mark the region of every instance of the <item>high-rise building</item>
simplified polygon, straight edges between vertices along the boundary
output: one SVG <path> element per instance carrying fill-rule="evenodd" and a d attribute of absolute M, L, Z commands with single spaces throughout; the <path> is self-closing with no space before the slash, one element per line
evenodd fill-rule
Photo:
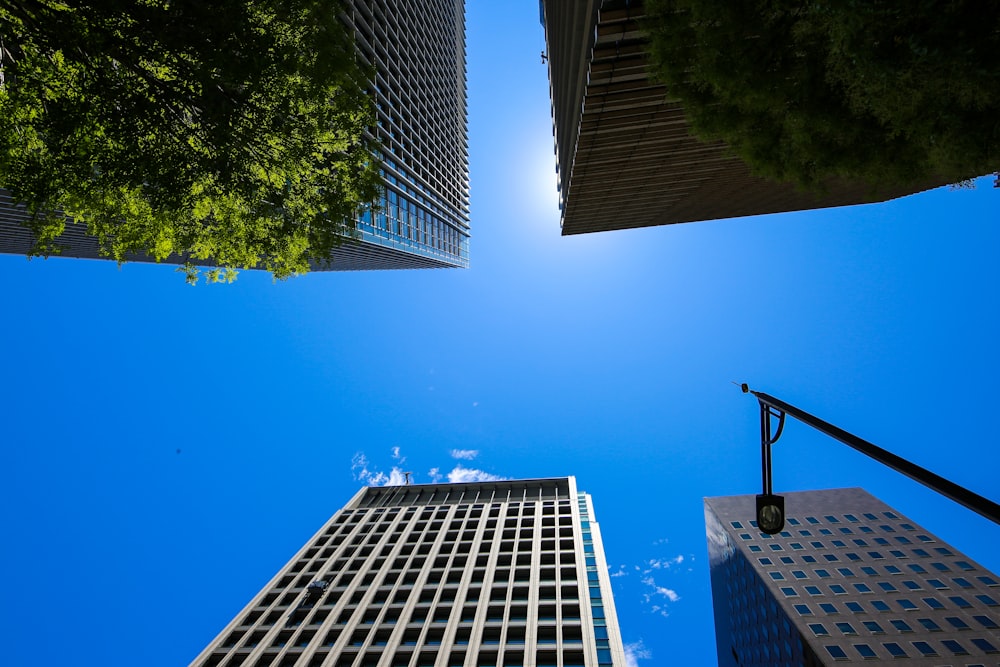
<path fill-rule="evenodd" d="M 776 183 L 752 175 L 744 163 L 721 142 L 705 143 L 692 135 L 681 104 L 670 96 L 665 86 L 651 78 L 647 65 L 647 37 L 641 26 L 645 13 L 643 0 L 542 0 L 540 4 L 545 35 L 560 197 L 561 227 L 564 235 L 736 217 L 882 201 L 942 184 L 934 181 L 915 188 L 886 189 L 874 196 L 865 184 L 830 181 L 824 194 L 804 191 L 791 184 Z"/>
<path fill-rule="evenodd" d="M 738 665 L 825 665 L 846 662 L 898 662 L 923 666 L 1000 664 L 1000 583 L 997 576 L 860 488 L 785 493 L 787 522 L 784 532 L 772 536 L 756 530 L 754 495 L 705 498 L 705 510 L 719 665 L 723 667 Z"/>
<path fill-rule="evenodd" d="M 335 250 L 330 264 L 314 266 L 315 270 L 343 270 L 448 267 L 467 267 L 469 262 L 469 189 L 464 0 L 348 0 L 342 19 L 353 30 L 359 57 L 376 72 L 373 86 L 378 116 L 374 134 L 382 148 L 385 195 L 374 217 L 369 213 L 357 222 L 358 239 L 348 240 Z M 11 201 L 10 193 L 0 187 L 0 252 L 26 254 L 34 243 L 31 233 L 20 224 L 27 213 Z M 101 258 L 95 238 L 88 236 L 83 224 L 68 224 L 59 241 L 65 257 Z M 138 255 L 132 261 L 150 261 Z"/>
<path fill-rule="evenodd" d="M 590 496 L 577 490 L 574 477 L 548 479 L 362 488 L 344 508 L 336 513 L 192 662 L 192 667 L 482 667 L 625 667 L 624 656 L 599 529 Z"/>

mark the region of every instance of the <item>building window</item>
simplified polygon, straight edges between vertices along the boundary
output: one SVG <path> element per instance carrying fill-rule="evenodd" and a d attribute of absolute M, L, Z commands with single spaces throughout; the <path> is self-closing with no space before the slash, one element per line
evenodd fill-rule
<path fill-rule="evenodd" d="M 864 609 L 860 603 L 851 601 L 853 602 L 846 602 L 845 605 L 847 609 L 854 613 L 864 613 Z"/>
<path fill-rule="evenodd" d="M 927 630 L 933 632 L 937 632 L 942 631 L 940 627 L 936 622 L 931 619 L 927 618 L 916 619 Z"/>
<path fill-rule="evenodd" d="M 839 622 L 835 624 L 838 630 L 845 635 L 855 635 L 858 633 L 856 631 L 850 623 L 843 622 Z"/>
<path fill-rule="evenodd" d="M 946 649 L 950 651 L 955 655 L 969 655 L 969 652 L 958 642 L 951 639 L 947 639 L 942 641 L 942 643 Z"/>
<path fill-rule="evenodd" d="M 907 655 L 904 649 L 898 644 L 894 642 L 884 642 L 882 645 L 886 650 L 893 658 L 897 658 L 906 657 Z"/>
<path fill-rule="evenodd" d="M 920 641 L 910 642 L 923 656 L 933 657 L 938 655 L 931 645 L 926 642 Z"/>
<path fill-rule="evenodd" d="M 958 617 L 946 617 L 945 620 L 953 627 L 959 630 L 970 630 L 970 627 L 965 621 Z"/>
<path fill-rule="evenodd" d="M 896 601 L 900 608 L 906 611 L 917 610 L 917 605 L 908 599 L 900 599 Z"/>
<path fill-rule="evenodd" d="M 831 656 L 835 660 L 848 660 L 847 655 L 841 647 L 834 645 L 829 645 L 825 647 L 827 651 Z"/>
<path fill-rule="evenodd" d="M 812 623 L 808 626 L 815 636 L 829 636 L 829 632 L 828 632 L 823 624 L 817 623 Z"/>
<path fill-rule="evenodd" d="M 988 654 L 996 654 L 1000 652 L 993 644 L 984 639 L 979 638 L 971 639 L 972 643 L 979 649 Z"/>
<path fill-rule="evenodd" d="M 880 600 L 876 600 L 871 602 L 872 607 L 877 611 L 884 612 L 890 611 L 890 606 L 885 602 Z"/>
<path fill-rule="evenodd" d="M 869 645 L 865 644 L 854 644 L 853 646 L 858 653 L 865 659 L 873 659 L 877 658 L 877 655 L 873 649 Z"/>
<path fill-rule="evenodd" d="M 996 621 L 990 617 L 985 615 L 975 615 L 973 618 L 982 625 L 986 628 L 991 629 L 996 629 L 1000 628 Z"/>
<path fill-rule="evenodd" d="M 812 612 L 808 605 L 804 604 L 795 604 L 794 607 L 796 611 L 799 615 L 812 615 Z"/>
<path fill-rule="evenodd" d="M 949 596 L 948 600 L 960 608 L 969 608 L 973 605 L 964 598 L 960 596 Z"/>
<path fill-rule="evenodd" d="M 904 620 L 898 619 L 893 619 L 889 621 L 893 627 L 902 633 L 910 633 L 914 631 Z"/>
<path fill-rule="evenodd" d="M 833 614 L 838 613 L 835 605 L 831 603 L 820 603 L 820 607 L 823 612 L 827 614 Z"/>
<path fill-rule="evenodd" d="M 884 630 L 877 622 L 873 621 L 863 621 L 864 628 L 870 632 L 874 634 L 884 634 Z"/>

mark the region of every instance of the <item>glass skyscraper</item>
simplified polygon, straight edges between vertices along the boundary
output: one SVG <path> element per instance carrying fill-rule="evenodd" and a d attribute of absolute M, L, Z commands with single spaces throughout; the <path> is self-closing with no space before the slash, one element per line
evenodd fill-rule
<path fill-rule="evenodd" d="M 469 189 L 464 0 L 346 0 L 342 18 L 354 33 L 359 58 L 375 72 L 371 89 L 376 101 L 377 122 L 372 131 L 381 146 L 385 194 L 374 215 L 367 213 L 356 221 L 357 238 L 348 240 L 334 250 L 330 263 L 312 267 L 316 270 L 349 270 L 469 266 Z M 0 252 L 26 254 L 34 243 L 30 232 L 20 224 L 27 213 L 13 203 L 8 192 L 0 187 Z M 58 243 L 63 247 L 62 256 L 101 259 L 96 240 L 87 234 L 84 224 L 68 224 Z M 149 261 L 142 256 L 135 256 L 132 261 Z"/>
<path fill-rule="evenodd" d="M 547 479 L 363 488 L 314 535 L 192 663 L 192 667 L 625 667 L 625 661 L 600 533 L 590 495 L 578 491 L 574 477 Z"/>
<path fill-rule="evenodd" d="M 1000 665 L 1000 581 L 998 577 L 860 488 L 785 493 L 787 518 L 786 530 L 772 537 L 756 529 L 754 495 L 705 498 L 705 510 L 719 665 L 723 667 L 739 665 L 782 666 L 874 662 L 943 666 Z"/>
<path fill-rule="evenodd" d="M 753 175 L 747 166 L 721 141 L 704 142 L 693 135 L 682 104 L 649 72 L 645 1 L 641 0 L 540 0 L 541 20 L 544 27 L 559 187 L 562 235 L 776 213 L 881 201 L 942 185 L 939 179 L 909 187 L 885 188 L 874 194 L 868 184 L 832 179 L 824 183 L 822 194 Z"/>

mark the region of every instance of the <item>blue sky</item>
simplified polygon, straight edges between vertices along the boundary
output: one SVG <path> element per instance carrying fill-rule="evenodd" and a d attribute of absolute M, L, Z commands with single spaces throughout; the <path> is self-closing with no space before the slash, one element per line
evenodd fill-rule
<path fill-rule="evenodd" d="M 612 571 L 622 633 L 640 665 L 715 663 L 702 497 L 760 491 L 757 406 L 730 383 L 746 381 L 997 501 L 996 406 L 1000 388 L 997 256 L 1000 249 L 1000 191 L 981 178 L 975 191 L 941 189 L 886 204 L 562 238 L 559 234 L 548 92 L 536 2 L 472 2 L 468 9 L 472 221 L 472 269 L 312 275 L 276 284 L 265 274 L 244 271 L 234 285 L 189 287 L 172 267 L 0 256 L 5 302 L 0 342 L 7 355 L 0 393 L 6 461 L 0 469 L 0 504 L 5 531 L 0 564 L 8 579 L 1 608 L 6 664 L 179 665 L 191 660 L 312 533 L 368 479 L 406 469 L 424 483 L 439 474 L 533 477 L 570 474 L 593 496 Z M 776 491 L 860 485 L 996 572 L 1000 569 L 1000 528 L 797 423 L 791 423 L 774 451 Z"/>

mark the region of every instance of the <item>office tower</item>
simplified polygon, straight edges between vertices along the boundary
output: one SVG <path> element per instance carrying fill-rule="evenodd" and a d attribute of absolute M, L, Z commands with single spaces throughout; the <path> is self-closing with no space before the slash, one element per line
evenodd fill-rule
<path fill-rule="evenodd" d="M 1000 583 L 998 577 L 860 488 L 784 493 L 788 520 L 784 531 L 772 537 L 755 529 L 755 495 L 705 498 L 705 510 L 719 665 L 825 665 L 844 662 L 880 661 L 918 665 L 1000 665 Z"/>
<path fill-rule="evenodd" d="M 545 35 L 560 197 L 561 227 L 564 235 L 829 207 L 886 200 L 942 184 L 934 181 L 915 188 L 886 189 L 873 196 L 868 185 L 828 181 L 825 194 L 803 191 L 791 184 L 779 184 L 751 175 L 746 165 L 721 142 L 706 143 L 692 136 L 681 103 L 670 99 L 666 87 L 651 79 L 647 68 L 646 37 L 641 25 L 645 14 L 642 0 L 542 0 L 540 4 Z"/>
<path fill-rule="evenodd" d="M 369 212 L 357 221 L 358 238 L 346 242 L 334 251 L 331 264 L 313 266 L 314 270 L 344 270 L 448 267 L 467 267 L 469 262 L 469 202 L 464 0 L 348 0 L 342 19 L 354 32 L 359 57 L 376 72 L 371 88 L 376 97 L 377 125 L 373 130 L 382 150 L 385 195 L 374 217 Z M 23 208 L 14 205 L 8 192 L 0 187 L 0 253 L 26 254 L 34 242 L 29 231 L 20 224 L 26 215 Z M 101 259 L 95 239 L 87 235 L 83 224 L 68 224 L 61 238 L 62 256 Z M 131 261 L 150 261 L 141 255 Z"/>
<path fill-rule="evenodd" d="M 599 529 L 589 494 L 578 492 L 574 477 L 548 479 L 363 488 L 314 535 L 192 663 L 192 667 L 350 667 L 625 667 L 624 656 Z"/>

